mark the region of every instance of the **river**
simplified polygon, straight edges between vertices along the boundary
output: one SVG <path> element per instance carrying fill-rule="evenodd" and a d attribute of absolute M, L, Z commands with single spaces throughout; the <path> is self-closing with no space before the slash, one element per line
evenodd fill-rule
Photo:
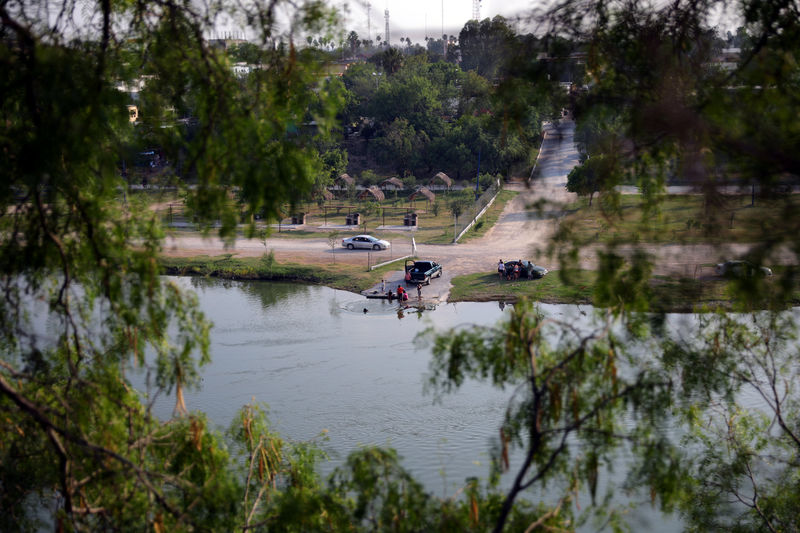
<path fill-rule="evenodd" d="M 418 334 L 432 326 L 441 331 L 453 327 L 495 324 L 508 310 L 496 302 L 443 304 L 434 309 L 400 309 L 397 304 L 323 287 L 265 282 L 241 282 L 199 278 L 171 278 L 185 288 L 196 290 L 202 310 L 214 324 L 211 335 L 212 362 L 202 369 L 201 389 L 186 393 L 187 409 L 204 411 L 215 425 L 226 427 L 240 407 L 253 401 L 267 404 L 272 425 L 283 437 L 295 440 L 317 439 L 332 458 L 321 469 L 326 473 L 343 462 L 349 452 L 361 445 L 393 446 L 401 456 L 403 465 L 436 496 L 452 498 L 467 477 L 487 478 L 489 473 L 489 450 L 498 430 L 510 393 L 480 382 L 470 381 L 438 402 L 424 388 L 431 350 L 414 342 Z M 633 527 L 665 532 L 680 530 L 678 519 L 660 515 L 647 506 L 630 514 Z M 587 320 L 585 310 L 572 306 L 543 306 L 548 314 L 569 316 L 572 322 Z M 165 398 L 157 407 L 157 415 L 169 417 L 174 403 Z"/>

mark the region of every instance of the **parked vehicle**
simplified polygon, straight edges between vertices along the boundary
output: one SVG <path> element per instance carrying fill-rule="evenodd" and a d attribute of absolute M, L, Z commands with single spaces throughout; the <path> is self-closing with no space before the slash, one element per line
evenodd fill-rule
<path fill-rule="evenodd" d="M 715 266 L 715 272 L 717 276 L 740 277 L 771 276 L 773 273 L 770 268 L 763 266 L 757 266 L 748 261 L 740 260 L 731 260 L 723 263 L 720 263 Z"/>
<path fill-rule="evenodd" d="M 443 266 L 434 261 L 429 261 L 425 260 L 421 261 L 406 260 L 405 266 L 406 280 L 406 284 L 414 284 L 423 283 L 427 285 L 433 277 L 441 277 L 443 273 Z"/>
<path fill-rule="evenodd" d="M 526 279 L 538 279 L 544 277 L 549 272 L 545 267 L 536 265 L 530 261 L 523 260 L 519 261 L 511 261 L 504 263 L 506 278 L 509 279 L 514 276 L 515 266 L 519 264 L 519 277 Z"/>
<path fill-rule="evenodd" d="M 348 249 L 361 249 L 384 250 L 390 246 L 390 242 L 379 239 L 370 235 L 358 235 L 356 236 L 343 239 L 342 246 Z"/>

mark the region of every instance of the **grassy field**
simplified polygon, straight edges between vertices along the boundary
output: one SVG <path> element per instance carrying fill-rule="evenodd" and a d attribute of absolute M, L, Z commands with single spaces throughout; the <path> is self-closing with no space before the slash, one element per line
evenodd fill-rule
<path fill-rule="evenodd" d="M 688 312 L 732 306 L 735 287 L 750 292 L 742 303 L 745 308 L 767 308 L 777 304 L 780 308 L 800 303 L 800 294 L 796 291 L 787 296 L 781 294 L 780 271 L 773 278 L 741 281 L 721 278 L 707 279 L 678 279 L 656 276 L 648 283 L 650 310 L 657 311 Z M 542 279 L 509 281 L 500 280 L 496 273 L 478 273 L 452 279 L 453 287 L 450 294 L 450 301 L 501 301 L 512 303 L 523 297 L 539 302 L 585 304 L 597 305 L 594 292 L 597 273 L 583 270 L 571 272 L 569 281 L 561 278 L 559 271 L 551 272 Z"/>
<path fill-rule="evenodd" d="M 418 213 L 418 225 L 413 235 L 418 243 L 435 244 L 451 243 L 453 238 L 453 217 L 447 206 L 447 193 L 439 193 L 436 200 L 438 208 L 426 201 L 409 202 L 405 197 L 390 198 L 379 204 L 375 202 L 347 202 L 333 201 L 321 207 L 314 203 L 299 205 L 296 211 L 306 213 L 306 225 L 301 229 L 270 226 L 269 232 L 282 238 L 325 238 L 334 230 L 340 238 L 365 233 L 390 241 L 397 236 L 411 236 L 413 232 L 406 230 L 378 230 L 378 226 L 403 226 L 403 216 L 410 211 Z M 149 196 L 145 193 L 140 193 L 141 198 L 149 198 L 154 209 L 165 223 L 189 220 L 184 211 L 184 207 L 177 195 Z M 509 191 L 501 191 L 497 199 L 484 216 L 482 220 L 462 238 L 462 242 L 483 234 L 494 224 L 505 206 L 517 193 Z M 347 229 L 337 228 L 319 228 L 325 224 L 342 225 L 350 212 L 361 212 L 361 224 Z M 173 227 L 172 231 L 195 231 L 194 227 L 180 230 Z M 282 226 L 288 225 L 292 218 L 282 220 Z M 258 222 L 260 227 L 267 228 L 265 224 Z"/>
<path fill-rule="evenodd" d="M 496 272 L 472 274 L 455 278 L 451 282 L 453 286 L 450 293 L 450 301 L 498 301 L 513 302 L 522 297 L 537 301 L 556 303 L 591 303 L 594 280 L 594 272 L 583 271 L 578 273 L 572 283 L 566 285 L 556 272 L 551 273 L 541 279 L 535 280 L 527 280 L 523 279 L 514 281 L 501 280 Z"/>
<path fill-rule="evenodd" d="M 749 195 L 716 195 L 712 203 L 697 195 L 667 195 L 657 211 L 645 213 L 642 208 L 640 195 L 622 195 L 616 197 L 618 204 L 609 205 L 610 200 L 595 197 L 592 206 L 588 206 L 588 199 L 582 198 L 567 208 L 568 214 L 562 221 L 581 242 L 613 242 L 684 243 L 688 244 L 726 242 L 754 242 L 773 232 L 784 231 L 784 214 L 795 212 L 800 206 L 800 199 L 795 195 L 782 195 L 769 198 L 756 198 L 753 206 Z"/>
<path fill-rule="evenodd" d="M 177 258 L 163 257 L 158 261 L 166 273 L 172 275 L 195 275 L 247 280 L 265 280 L 299 282 L 321 285 L 354 292 L 365 290 L 379 281 L 386 270 L 398 269 L 397 265 L 383 267 L 367 273 L 363 266 L 346 264 L 316 265 L 306 265 L 294 263 L 278 263 L 268 255 L 258 258 L 234 258 L 230 253 L 217 256 L 198 256 L 190 258 Z"/>

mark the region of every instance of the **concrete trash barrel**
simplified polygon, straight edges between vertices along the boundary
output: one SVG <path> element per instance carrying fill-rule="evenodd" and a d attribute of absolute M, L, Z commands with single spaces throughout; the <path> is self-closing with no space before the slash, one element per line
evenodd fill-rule
<path fill-rule="evenodd" d="M 404 226 L 416 226 L 417 224 L 417 217 L 418 217 L 417 213 L 408 213 L 404 215 L 404 217 L 403 222 Z"/>

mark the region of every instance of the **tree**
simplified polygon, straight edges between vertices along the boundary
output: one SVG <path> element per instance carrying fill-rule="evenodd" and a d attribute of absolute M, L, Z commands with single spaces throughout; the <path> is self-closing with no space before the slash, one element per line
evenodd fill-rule
<path fill-rule="evenodd" d="M 346 172 L 348 161 L 348 156 L 347 152 L 337 147 L 327 145 L 327 143 L 322 143 L 322 152 L 318 154 L 321 164 L 320 172 L 315 175 L 313 184 L 309 194 L 311 198 L 318 197 L 322 197 L 327 188 L 332 185 L 336 177 Z"/>
<path fill-rule="evenodd" d="M 455 223 L 458 224 L 458 217 L 471 207 L 474 199 L 470 190 L 463 190 L 452 195 L 448 200 L 448 206 L 455 219 Z"/>
<path fill-rule="evenodd" d="M 616 161 L 612 155 L 601 154 L 586 160 L 572 169 L 568 175 L 566 187 L 568 191 L 583 196 L 589 195 L 589 206 L 591 206 L 594 193 L 603 191 L 610 193 L 619 182 L 619 171 L 616 167 Z"/>
<path fill-rule="evenodd" d="M 547 21 L 559 29 L 557 33 L 587 44 L 587 72 L 592 74 L 590 89 L 577 100 L 575 112 L 589 159 L 587 168 L 614 168 L 612 184 L 622 179 L 639 186 L 642 229 L 662 217 L 664 186 L 670 180 L 691 185 L 703 194 L 704 214 L 711 222 L 716 213 L 725 209 L 726 198 L 719 185 L 753 181 L 766 192 L 776 182 L 798 174 L 798 157 L 791 145 L 800 127 L 792 117 L 797 92 L 798 66 L 789 58 L 798 55 L 798 8 L 777 2 L 744 2 L 738 6 L 754 47 L 743 50 L 738 66 L 729 72 L 713 68 L 718 43 L 710 27 L 710 14 L 722 2 L 676 3 L 659 10 L 627 3 L 567 2 L 547 14 Z M 636 472 L 629 484 L 651 484 L 653 498 L 666 507 L 678 506 L 690 530 L 772 531 L 797 529 L 798 432 L 791 420 L 800 417 L 796 379 L 795 350 L 784 343 L 796 337 L 798 325 L 789 313 L 781 313 L 797 288 L 795 266 L 787 266 L 775 284 L 758 278 L 737 279 L 731 283 L 732 307 L 743 315 L 711 314 L 702 316 L 702 327 L 691 331 L 661 330 L 647 356 L 633 362 L 632 369 L 659 366 L 673 385 L 672 399 L 662 407 L 676 410 L 676 424 L 685 424 L 688 446 L 665 442 L 659 453 L 686 452 L 681 462 L 687 476 L 670 485 L 662 472 Z M 615 240 L 596 254 L 601 267 L 595 295 L 623 317 L 634 318 L 633 310 L 658 311 L 659 303 L 647 297 L 654 265 L 644 243 Z M 773 206 L 782 221 L 774 227 L 767 222 L 744 254 L 757 265 L 769 260 L 796 264 L 798 219 L 790 198 L 775 198 Z M 559 237 L 570 243 L 557 252 L 566 269 L 574 267 L 574 255 L 585 243 L 565 229 Z M 604 206 L 604 224 L 611 228 L 623 219 L 623 206 L 613 202 Z M 574 23 L 577 12 L 590 14 L 591 23 L 581 27 Z M 756 406 L 743 404 L 745 393 L 761 399 Z M 663 323 L 663 315 L 651 315 L 652 324 Z M 722 244 L 710 233 L 706 244 Z M 610 132 L 615 140 L 613 148 L 605 144 Z"/>
<path fill-rule="evenodd" d="M 347 41 L 350 47 L 351 57 L 355 57 L 357 51 L 361 45 L 361 41 L 358 37 L 358 35 L 355 31 L 351 31 L 347 37 Z"/>
<path fill-rule="evenodd" d="M 269 8 L 245 14 L 263 42 L 283 43 L 262 54 L 263 67 L 242 84 L 231 72 L 228 60 L 205 40 L 213 18 L 196 5 L 182 3 L 166 5 L 100 2 L 87 11 L 98 15 L 78 22 L 70 16 L 43 19 L 36 4 L 0 5 L 3 104 L 0 257 L 2 280 L 0 312 L 0 430 L 3 436 L 0 446 L 0 529 L 7 530 L 209 530 L 238 529 L 262 520 L 272 484 L 291 474 L 296 490 L 310 487 L 304 475 L 311 456 L 269 434 L 262 415 L 247 409 L 228 438 L 212 430 L 201 413 L 188 414 L 182 392 L 198 383 L 198 367 L 208 359 L 208 323 L 198 311 L 193 296 L 161 277 L 156 261 L 163 235 L 157 216 L 130 193 L 120 176 L 121 156 L 141 132 L 128 118 L 129 96 L 116 87 L 144 85 L 138 104 L 147 112 L 149 138 L 180 173 L 171 178 L 184 185 L 189 207 L 202 222 L 222 221 L 221 235 L 231 238 L 239 217 L 229 195 L 235 186 L 249 210 L 274 215 L 283 203 L 299 201 L 308 191 L 318 167 L 310 137 L 298 128 L 312 108 L 320 131 L 331 128 L 337 103 L 322 86 L 320 101 L 307 90 L 318 78 L 319 68 L 273 30 L 275 21 Z M 151 412 L 150 396 L 170 392 L 176 396 L 175 418 L 159 422 Z M 131 387 L 127 375 L 135 365 L 153 375 L 145 400 Z M 296 19 L 320 27 L 328 15 L 320 4 L 306 5 Z M 61 13 L 70 13 L 74 5 L 65 1 Z"/>
<path fill-rule="evenodd" d="M 188 414 L 182 392 L 197 382 L 197 368 L 208 356 L 208 327 L 189 294 L 159 276 L 156 259 L 163 234 L 156 217 L 136 198 L 119 199 L 126 186 L 119 169 L 121 156 L 143 141 L 156 144 L 174 166 L 172 180 L 183 185 L 191 210 L 209 228 L 220 219 L 222 236 L 232 238 L 239 217 L 229 194 L 236 189 L 248 210 L 278 217 L 282 204 L 302 201 L 322 167 L 315 138 L 303 128 L 311 115 L 322 133 L 331 128 L 341 96 L 329 85 L 319 86 L 315 57 L 276 32 L 275 5 L 239 15 L 260 30 L 263 67 L 241 82 L 230 72 L 228 59 L 204 40 L 217 13 L 243 9 L 241 5 L 154 4 L 101 2 L 96 17 L 77 24 L 68 2 L 55 18 L 42 19 L 38 4 L 0 5 L 3 108 L 0 159 L 0 266 L 0 411 L 0 530 L 248 530 L 314 531 L 323 530 L 474 531 L 574 528 L 572 495 L 584 486 L 595 499 L 601 474 L 623 449 L 633 460 L 625 486 L 666 509 L 680 508 L 691 529 L 798 530 L 798 399 L 795 320 L 784 308 L 795 297 L 800 225 L 792 198 L 779 198 L 772 204 L 781 224 L 766 225 L 747 253 L 756 265 L 776 256 L 787 261 L 773 282 L 757 277 L 731 281 L 734 314 L 706 315 L 698 331 L 675 330 L 650 296 L 653 260 L 635 241 L 598 249 L 594 295 L 602 320 L 589 334 L 577 330 L 574 322 L 543 318 L 522 301 L 499 327 L 456 331 L 436 339 L 431 385 L 444 393 L 471 377 L 513 387 L 514 398 L 502 423 L 495 452 L 497 470 L 509 469 L 511 450 L 522 450 L 523 460 L 507 494 L 501 498 L 496 476 L 485 485 L 468 481 L 460 498 L 442 501 L 427 494 L 399 464 L 395 453 L 370 448 L 355 452 L 325 486 L 314 470 L 321 453 L 311 445 L 288 443 L 273 433 L 258 406 L 245 406 L 225 436 L 212 431 L 202 414 Z M 590 160 L 613 157 L 614 173 L 640 185 L 644 225 L 658 216 L 664 182 L 679 178 L 703 191 L 707 213 L 722 207 L 718 184 L 745 176 L 765 189 L 800 174 L 797 148 L 800 126 L 796 116 L 800 20 L 795 5 L 770 0 L 737 4 L 750 41 L 736 70 L 726 73 L 710 67 L 715 42 L 707 20 L 722 2 L 674 2 L 662 7 L 620 1 L 566 0 L 545 15 L 556 36 L 587 44 L 592 85 L 578 103 L 576 116 L 582 125 L 600 109 L 598 132 L 616 131 L 614 147 L 585 137 Z M 455 159 L 467 160 L 488 123 L 461 116 L 451 148 Z M 286 35 L 326 32 L 327 10 L 312 2 L 290 20 L 299 22 Z M 129 123 L 123 85 L 141 85 L 142 129 Z M 154 378 L 145 403 L 126 378 L 133 365 L 146 368 Z M 147 400 L 173 391 L 176 417 L 156 421 Z M 570 245 L 557 250 L 565 280 L 579 266 L 570 260 L 584 243 L 562 230 Z M 670 439 L 664 426 L 684 423 L 689 447 Z M 546 482 L 548 490 L 559 490 L 553 502 L 524 501 Z M 604 223 L 614 224 L 624 212 L 612 202 L 604 212 Z M 764 401 L 755 408 L 741 401 L 746 390 Z M 392 122 L 399 132 L 417 131 L 400 116 Z M 449 207 L 456 218 L 464 211 L 454 200 Z M 500 160 L 480 143 L 487 160 Z M 605 502 L 588 512 L 606 513 Z"/>
<path fill-rule="evenodd" d="M 572 503 L 579 487 L 587 488 L 594 503 L 604 461 L 623 442 L 629 440 L 638 448 L 649 452 L 648 463 L 643 465 L 647 472 L 657 472 L 662 483 L 677 479 L 682 471 L 678 455 L 657 453 L 664 445 L 665 437 L 659 426 L 667 415 L 670 381 L 656 369 L 644 368 L 628 372 L 617 372 L 632 358 L 627 350 L 637 344 L 636 337 L 622 341 L 605 329 L 609 324 L 599 320 L 596 331 L 587 334 L 570 322 L 543 316 L 524 299 L 515 305 L 509 317 L 495 327 L 486 328 L 470 325 L 437 335 L 427 334 L 433 342 L 434 355 L 429 384 L 438 395 L 456 390 L 466 379 L 480 379 L 514 391 L 500 429 L 499 438 L 492 450 L 493 471 L 498 474 L 510 468 L 509 458 L 515 448 L 524 448 L 522 462 L 494 523 L 494 532 L 504 531 L 516 498 L 534 486 L 550 486 L 550 505 L 541 517 L 557 518 L 563 527 L 574 521 Z M 623 431 L 615 421 L 626 411 L 638 421 L 637 427 Z"/>
<path fill-rule="evenodd" d="M 397 173 L 403 175 L 406 171 L 414 168 L 419 154 L 424 151 L 429 140 L 425 132 L 418 132 L 406 119 L 398 118 L 388 126 L 383 137 L 374 140 L 379 163 L 393 165 Z"/>
<path fill-rule="evenodd" d="M 334 261 L 335 265 L 335 249 L 339 242 L 340 236 L 338 231 L 332 231 L 327 234 L 327 242 L 331 250 Z"/>
<path fill-rule="evenodd" d="M 480 22 L 472 20 L 467 22 L 458 37 L 458 48 L 461 54 L 461 66 L 465 71 L 474 70 L 483 77 L 491 80 L 503 71 L 502 66 L 509 54 L 514 42 L 514 32 L 504 17 L 497 15 L 491 21 L 487 18 Z"/>
<path fill-rule="evenodd" d="M 439 135 L 442 127 L 441 110 L 442 102 L 436 89 L 427 77 L 404 73 L 400 75 L 396 75 L 378 88 L 371 102 L 370 115 L 374 117 L 380 122 L 388 125 L 398 119 L 405 120 L 417 130 L 422 130 L 431 135 Z"/>
<path fill-rule="evenodd" d="M 398 48 L 388 47 L 383 51 L 372 56 L 369 61 L 379 66 L 390 76 L 399 71 L 404 62 L 404 57 L 402 53 Z"/>
<path fill-rule="evenodd" d="M 228 53 L 234 62 L 243 62 L 254 65 L 260 64 L 262 54 L 261 50 L 257 45 L 247 42 L 232 45 L 231 47 L 227 49 Z"/>
<path fill-rule="evenodd" d="M 369 116 L 371 101 L 383 76 L 382 70 L 377 70 L 375 65 L 368 63 L 356 63 L 348 68 L 341 79 L 352 98 L 348 99 L 344 111 L 343 109 L 345 123 L 350 124 L 357 123 L 361 117 Z"/>

